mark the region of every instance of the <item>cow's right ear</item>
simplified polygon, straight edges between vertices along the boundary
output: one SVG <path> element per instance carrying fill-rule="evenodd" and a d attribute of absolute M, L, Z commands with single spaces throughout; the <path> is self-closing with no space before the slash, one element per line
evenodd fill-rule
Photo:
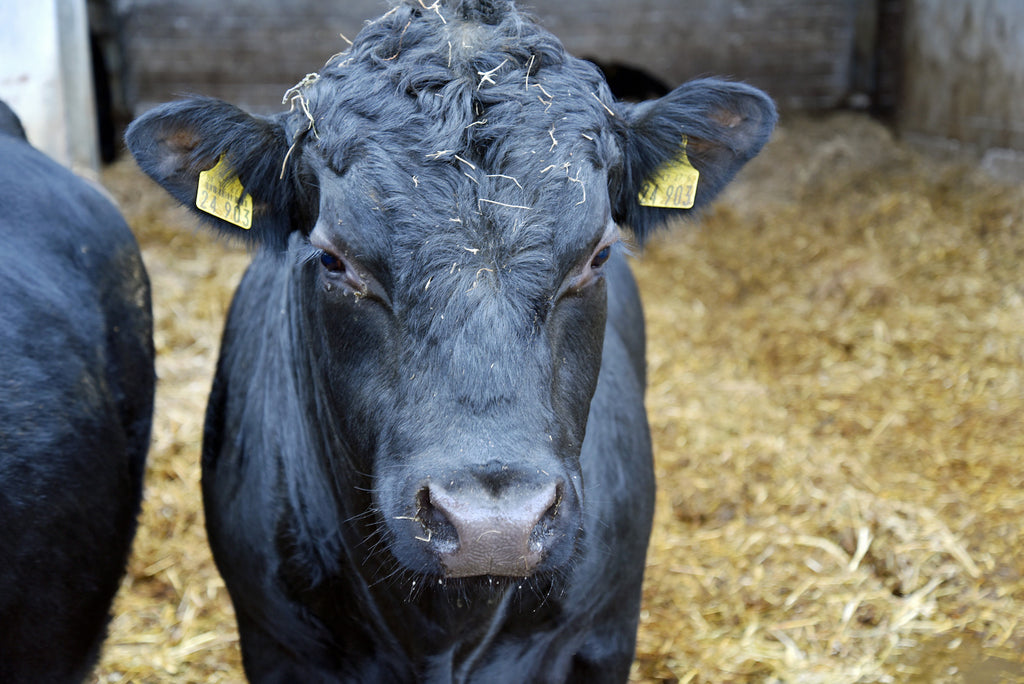
<path fill-rule="evenodd" d="M 283 118 L 264 118 L 251 115 L 228 103 L 213 98 L 194 98 L 157 106 L 132 122 L 125 134 L 126 143 L 141 169 L 181 202 L 222 233 L 271 249 L 285 249 L 291 231 L 307 229 L 312 220 L 306 215 L 317 206 L 316 197 L 309 197 L 311 183 L 298 183 L 299 165 L 285 163 L 291 144 Z"/>

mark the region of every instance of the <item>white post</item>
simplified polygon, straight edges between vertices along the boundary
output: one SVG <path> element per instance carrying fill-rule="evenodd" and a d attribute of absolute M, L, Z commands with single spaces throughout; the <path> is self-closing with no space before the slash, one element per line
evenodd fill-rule
<path fill-rule="evenodd" d="M 32 144 L 63 164 L 86 176 L 95 177 L 98 169 L 98 142 L 85 0 L 4 0 L 0 5 L 0 96 L 19 116 Z"/>

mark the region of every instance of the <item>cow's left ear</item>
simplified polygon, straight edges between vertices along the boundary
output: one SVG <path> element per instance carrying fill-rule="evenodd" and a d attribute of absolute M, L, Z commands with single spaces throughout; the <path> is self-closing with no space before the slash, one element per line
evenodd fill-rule
<path fill-rule="evenodd" d="M 713 79 L 702 79 L 685 84 L 659 99 L 635 104 L 619 103 L 617 113 L 624 160 L 623 174 L 612 198 L 616 221 L 630 228 L 640 243 L 653 231 L 675 216 L 683 216 L 707 204 L 729 181 L 741 167 L 758 153 L 769 138 L 777 120 L 776 108 L 770 98 L 759 90 L 748 85 Z"/>
<path fill-rule="evenodd" d="M 298 163 L 285 164 L 291 144 L 284 116 L 269 118 L 254 116 L 228 103 L 210 98 L 193 98 L 157 106 L 131 123 L 125 135 L 127 145 L 142 170 L 219 232 L 252 244 L 278 250 L 286 248 L 289 234 L 295 230 L 307 229 L 312 220 L 304 214 L 317 207 L 316 198 L 305 196 L 315 192 L 315 183 L 300 182 Z"/>

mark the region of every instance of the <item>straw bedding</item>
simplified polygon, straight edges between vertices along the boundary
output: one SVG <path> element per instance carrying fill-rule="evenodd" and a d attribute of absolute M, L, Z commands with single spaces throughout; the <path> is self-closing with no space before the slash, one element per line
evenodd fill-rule
<path fill-rule="evenodd" d="M 636 682 L 1024 682 L 1024 381 L 1024 188 L 997 184 L 968 165 L 917 154 L 867 117 L 839 113 L 822 119 L 791 118 L 701 223 L 681 226 L 655 240 L 636 263 L 649 325 L 649 410 L 660 489 L 633 678 Z M 154 433 L 139 532 L 95 682 L 242 682 L 231 604 L 206 547 L 199 490 L 199 450 L 203 410 L 227 303 L 249 256 L 194 229 L 195 222 L 125 160 L 107 169 L 104 178 L 139 237 L 154 287 L 159 382 Z"/>

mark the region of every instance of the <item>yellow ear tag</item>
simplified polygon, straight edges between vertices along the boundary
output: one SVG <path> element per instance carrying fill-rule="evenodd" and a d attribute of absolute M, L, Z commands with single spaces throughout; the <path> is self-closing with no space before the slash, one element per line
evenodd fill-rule
<path fill-rule="evenodd" d="M 252 196 L 246 194 L 243 186 L 226 161 L 222 154 L 216 165 L 211 169 L 200 172 L 196 202 L 196 208 L 247 230 L 252 226 Z"/>
<path fill-rule="evenodd" d="M 660 166 L 650 178 L 641 185 L 638 198 L 641 205 L 651 207 L 679 209 L 690 209 L 694 204 L 699 172 L 689 161 L 686 153 L 687 139 L 685 134 L 682 138 L 681 147 L 677 155 Z"/>

